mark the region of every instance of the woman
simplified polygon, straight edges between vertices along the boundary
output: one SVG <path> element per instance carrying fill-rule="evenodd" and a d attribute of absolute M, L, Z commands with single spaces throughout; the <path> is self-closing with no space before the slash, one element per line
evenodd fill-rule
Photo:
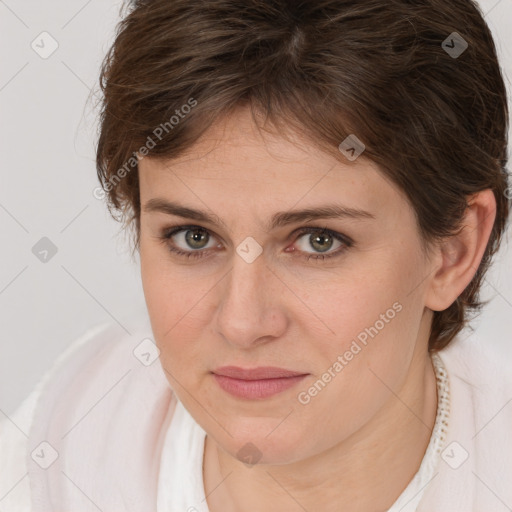
<path fill-rule="evenodd" d="M 508 114 L 505 88 L 492 38 L 479 9 L 469 0 L 381 1 L 149 0 L 132 4 L 104 61 L 100 81 L 104 95 L 96 163 L 101 186 L 96 192 L 131 230 L 140 261 L 148 317 L 141 316 L 139 332 L 121 336 L 112 324 L 90 330 L 67 351 L 16 414 L 13 421 L 26 438 L 4 421 L 1 447 L 3 478 L 13 481 L 1 504 L 8 510 L 209 512 L 260 511 L 502 511 L 512 507 L 511 382 L 505 365 L 487 358 L 485 344 L 462 334 L 472 312 L 479 311 L 479 287 L 505 230 L 510 209 L 506 175 Z"/>

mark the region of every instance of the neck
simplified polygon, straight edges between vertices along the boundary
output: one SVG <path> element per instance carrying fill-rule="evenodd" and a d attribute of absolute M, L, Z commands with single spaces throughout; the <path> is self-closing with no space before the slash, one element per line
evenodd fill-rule
<path fill-rule="evenodd" d="M 416 355 L 407 378 L 401 389 L 392 392 L 388 401 L 364 427 L 327 451 L 295 463 L 284 465 L 257 465 L 248 467 L 224 451 L 210 438 L 206 437 L 204 468 L 205 490 L 210 511 L 236 512 L 248 510 L 249 504 L 251 512 L 266 512 L 270 510 L 282 509 L 291 512 L 303 512 L 307 510 L 339 511 L 342 502 L 344 512 L 387 510 L 398 498 L 418 470 L 430 440 L 435 421 L 437 406 L 437 388 L 435 374 L 430 355 L 424 354 Z"/>

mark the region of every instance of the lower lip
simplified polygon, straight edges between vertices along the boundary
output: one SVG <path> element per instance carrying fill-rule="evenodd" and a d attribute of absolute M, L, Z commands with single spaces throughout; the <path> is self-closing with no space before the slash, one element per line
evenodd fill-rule
<path fill-rule="evenodd" d="M 260 399 L 267 398 L 290 388 L 294 386 L 305 378 L 308 375 L 301 375 L 293 377 L 256 380 L 243 380 L 215 374 L 213 375 L 220 387 L 227 392 L 236 397 L 247 399 Z"/>

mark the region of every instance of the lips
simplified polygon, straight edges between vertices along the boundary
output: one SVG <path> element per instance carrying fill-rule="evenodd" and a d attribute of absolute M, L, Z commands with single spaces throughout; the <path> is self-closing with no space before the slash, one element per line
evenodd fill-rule
<path fill-rule="evenodd" d="M 237 398 L 246 400 L 265 399 L 271 397 L 295 386 L 307 376 L 307 374 L 276 367 L 262 367 L 247 369 L 231 366 L 226 366 L 217 369 L 212 373 L 215 380 L 224 391 Z"/>
<path fill-rule="evenodd" d="M 245 369 L 234 366 L 226 366 L 215 369 L 213 373 L 217 375 L 229 377 L 236 379 L 249 381 L 256 380 L 286 378 L 305 375 L 305 373 L 293 371 L 276 367 L 260 367 L 249 369 Z"/>

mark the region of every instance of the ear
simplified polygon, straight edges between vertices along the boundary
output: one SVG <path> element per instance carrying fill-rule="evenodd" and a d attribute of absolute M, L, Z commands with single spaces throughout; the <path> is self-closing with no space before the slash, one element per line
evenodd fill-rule
<path fill-rule="evenodd" d="M 436 266 L 433 271 L 427 291 L 425 306 L 434 311 L 442 311 L 446 309 L 455 301 L 468 285 L 476 273 L 485 251 L 494 223 L 496 215 L 496 202 L 493 191 L 486 189 L 471 196 L 468 200 L 468 205 L 458 234 L 448 238 L 440 243 L 436 250 Z"/>

